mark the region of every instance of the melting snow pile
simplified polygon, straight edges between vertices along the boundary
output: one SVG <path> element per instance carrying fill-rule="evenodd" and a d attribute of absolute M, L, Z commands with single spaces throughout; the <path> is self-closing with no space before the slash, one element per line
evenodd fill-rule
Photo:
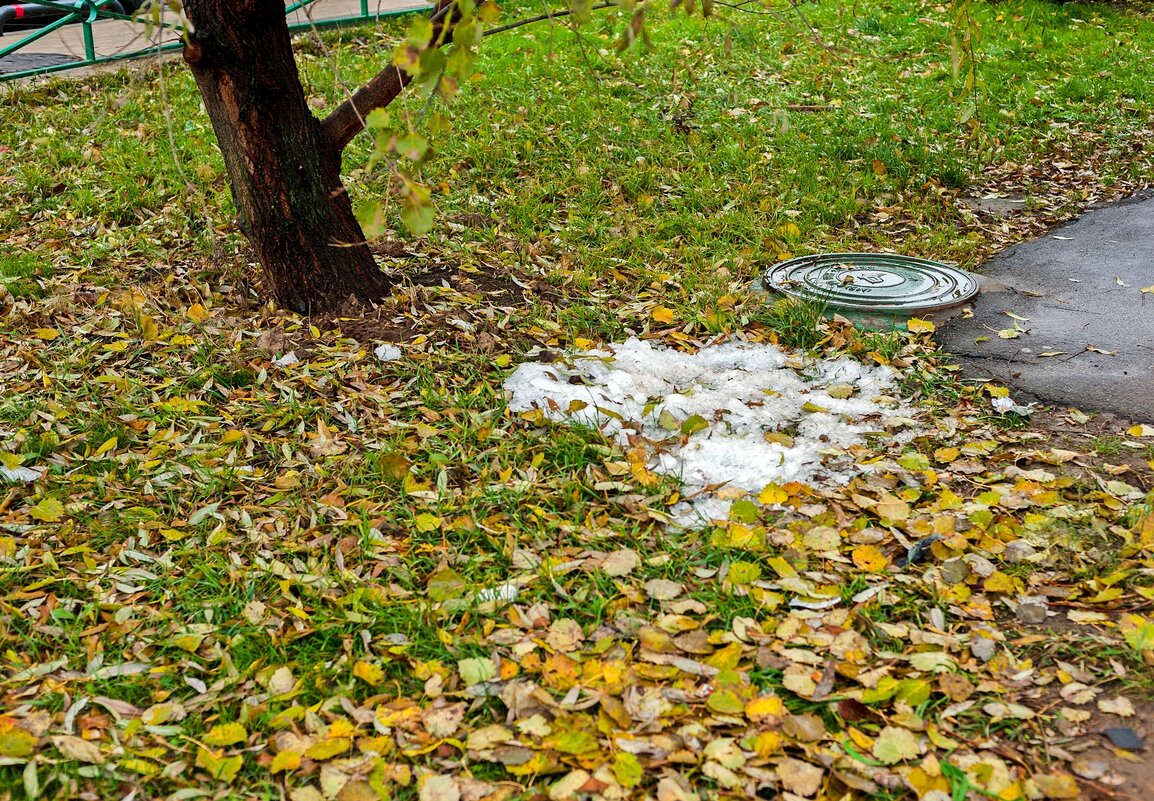
<path fill-rule="evenodd" d="M 374 353 L 380 361 L 385 362 L 399 360 L 403 354 L 400 348 L 395 345 L 385 343 L 378 346 L 374 351 Z"/>
<path fill-rule="evenodd" d="M 910 423 L 888 392 L 892 387 L 892 370 L 865 366 L 853 359 L 805 360 L 788 356 L 775 346 L 734 342 L 705 347 L 691 355 L 631 338 L 624 343 L 572 354 L 552 364 L 525 363 L 504 382 L 513 411 L 541 410 L 549 419 L 599 428 L 625 445 L 638 436 L 648 444 L 651 470 L 680 479 L 694 502 L 673 510 L 676 521 L 684 526 L 726 517 L 731 500 L 748 492 L 757 493 L 769 483 L 843 484 L 862 469 L 844 449 L 864 442 L 863 435 L 877 431 L 893 438 L 893 429 Z"/>

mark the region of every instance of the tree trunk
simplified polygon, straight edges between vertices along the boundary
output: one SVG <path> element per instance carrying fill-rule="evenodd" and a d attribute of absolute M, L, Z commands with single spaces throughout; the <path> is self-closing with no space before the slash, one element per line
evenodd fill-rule
<path fill-rule="evenodd" d="M 270 290 L 279 304 L 303 314 L 338 310 L 351 296 L 362 303 L 377 300 L 387 293 L 391 284 L 375 263 L 340 177 L 341 152 L 323 137 L 321 125 L 308 108 L 291 47 L 282 0 L 185 0 L 184 8 L 194 29 L 184 49 L 185 60 L 191 67 L 222 150 L 242 230 L 256 251 Z"/>

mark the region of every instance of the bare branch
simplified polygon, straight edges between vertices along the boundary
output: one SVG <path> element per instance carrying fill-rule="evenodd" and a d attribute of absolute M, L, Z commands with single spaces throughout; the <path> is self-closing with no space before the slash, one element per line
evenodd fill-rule
<path fill-rule="evenodd" d="M 571 9 L 563 9 L 555 12 L 551 12 L 533 17 L 526 18 L 501 26 L 484 31 L 484 35 L 486 36 L 511 30 L 533 23 L 560 18 L 571 15 L 573 13 Z M 617 2 L 604 2 L 590 7 L 589 11 L 599 10 L 619 5 Z"/>

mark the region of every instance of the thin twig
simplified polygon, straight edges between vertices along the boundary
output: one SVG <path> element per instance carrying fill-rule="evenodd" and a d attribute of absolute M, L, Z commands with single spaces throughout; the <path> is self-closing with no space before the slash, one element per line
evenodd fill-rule
<path fill-rule="evenodd" d="M 587 50 L 587 45 L 581 31 L 575 26 L 571 26 L 571 30 L 575 38 L 577 45 L 578 51 L 586 66 L 587 74 L 591 79 L 593 84 L 596 105 L 598 109 L 604 110 L 604 105 L 600 89 L 600 79 L 597 75 L 590 57 Z"/>
<path fill-rule="evenodd" d="M 313 4 L 309 3 L 300 9 L 303 13 L 309 25 L 309 31 L 310 37 L 314 44 L 319 47 L 332 68 L 334 84 L 340 89 L 347 98 L 351 98 L 355 90 L 342 76 L 341 70 L 336 58 L 321 36 L 313 16 Z"/>
<path fill-rule="evenodd" d="M 218 259 L 223 251 L 223 244 L 217 232 L 202 189 L 190 181 L 186 172 L 175 141 L 175 127 L 172 114 L 173 106 L 169 97 L 165 68 L 159 63 L 160 55 L 160 35 L 156 37 L 157 45 L 158 81 L 169 150 L 186 198 L 190 195 L 195 196 L 197 210 L 191 212 L 189 216 L 196 217 L 198 211 L 203 213 L 203 221 L 208 231 L 214 254 Z M 169 7 L 165 4 L 160 4 L 159 21 L 163 30 L 164 16 Z M 182 39 L 188 41 L 188 25 L 186 19 Z"/>
<path fill-rule="evenodd" d="M 817 30 L 809 21 L 801 9 L 801 3 L 796 0 L 789 0 L 791 6 L 799 18 L 808 29 L 815 41 L 832 55 L 839 61 L 842 60 L 841 56 L 835 51 L 833 47 L 826 43 Z"/>
<path fill-rule="evenodd" d="M 572 15 L 573 11 L 570 9 L 563 9 L 557 11 L 523 19 L 518 21 L 484 31 L 485 36 L 512 30 L 530 24 Z M 600 10 L 618 5 L 616 2 L 604 2 L 597 5 L 590 7 L 590 11 Z"/>
<path fill-rule="evenodd" d="M 550 52 L 552 55 L 554 47 L 556 25 L 550 25 L 549 30 L 549 46 Z M 541 5 L 546 16 L 550 17 L 550 21 L 552 21 L 553 14 L 548 5 L 548 0 L 541 0 Z"/>
<path fill-rule="evenodd" d="M 756 10 L 744 7 L 758 1 L 756 0 L 746 0 L 745 2 L 737 3 L 724 2 L 723 0 L 713 0 L 714 5 L 726 7 L 745 14 L 764 16 L 772 16 L 780 19 L 784 16 L 777 11 L 769 10 Z"/>

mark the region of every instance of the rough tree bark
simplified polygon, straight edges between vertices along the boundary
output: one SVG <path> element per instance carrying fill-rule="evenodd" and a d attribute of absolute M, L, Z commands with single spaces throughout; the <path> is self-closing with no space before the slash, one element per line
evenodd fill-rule
<path fill-rule="evenodd" d="M 300 313 L 332 312 L 352 298 L 370 303 L 386 294 L 391 284 L 376 264 L 340 178 L 341 150 L 364 125 L 359 116 L 381 102 L 342 111 L 342 128 L 327 133 L 308 107 L 293 54 L 282 0 L 185 0 L 184 7 L 193 29 L 184 49 L 184 58 L 192 69 L 223 154 L 240 224 L 264 269 L 268 287 L 279 304 Z M 390 101 L 407 81 L 395 74 Z M 390 67 L 381 74 L 397 73 Z"/>

